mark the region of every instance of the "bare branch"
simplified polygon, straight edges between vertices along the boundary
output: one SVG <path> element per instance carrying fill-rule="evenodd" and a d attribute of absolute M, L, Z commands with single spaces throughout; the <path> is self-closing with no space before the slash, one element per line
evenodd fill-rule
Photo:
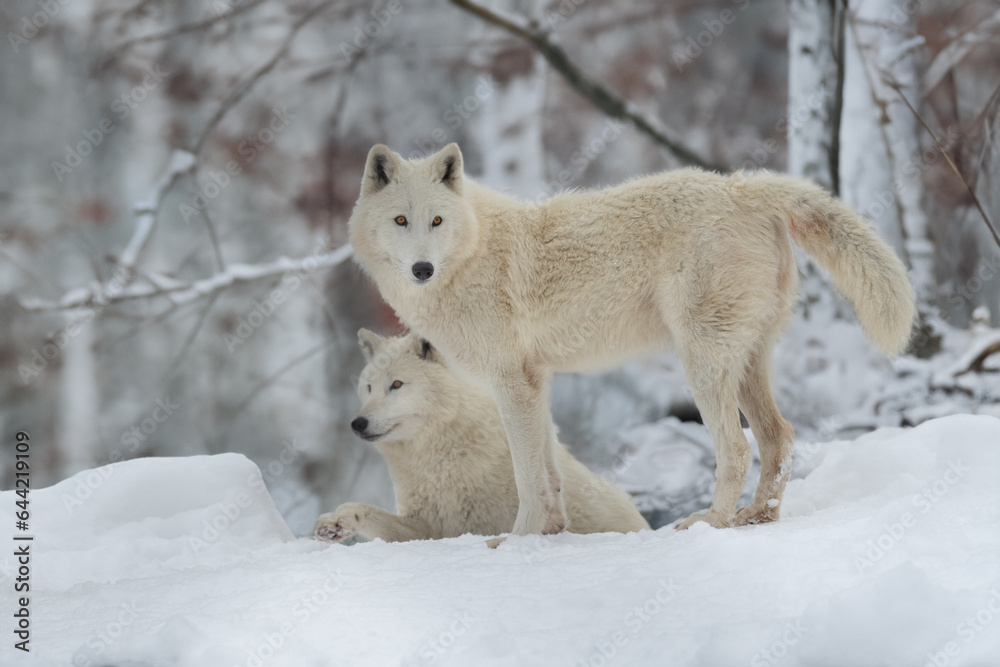
<path fill-rule="evenodd" d="M 601 84 L 588 76 L 570 60 L 565 51 L 553 41 L 548 33 L 513 16 L 504 15 L 469 0 L 450 0 L 452 4 L 530 43 L 565 79 L 576 91 L 589 100 L 608 116 L 630 122 L 635 128 L 661 146 L 667 149 L 683 162 L 723 173 L 728 170 L 697 155 L 694 151 L 668 136 L 667 131 L 659 121 L 644 114 L 631 103 L 623 99 Z"/>
<path fill-rule="evenodd" d="M 218 23 L 227 21 L 241 14 L 251 10 L 264 3 L 267 0 L 252 0 L 245 5 L 233 8 L 231 12 L 221 13 L 209 18 L 180 25 L 170 29 L 129 39 L 119 44 L 106 56 L 101 61 L 99 67 L 104 68 L 114 61 L 122 54 L 135 46 L 146 43 L 168 40 L 181 35 L 204 30 Z"/>
<path fill-rule="evenodd" d="M 971 372 L 981 373 L 985 371 L 985 362 L 991 355 L 1000 353 L 1000 337 L 981 345 L 971 353 L 967 363 L 964 363 L 960 369 L 954 373 L 954 377 L 958 377 Z"/>
<path fill-rule="evenodd" d="M 265 390 L 280 379 L 280 377 L 319 352 L 335 343 L 335 338 L 329 338 L 290 360 L 256 385 L 240 402 L 228 410 L 228 416 L 230 424 Z M 228 441 L 233 428 L 226 428 L 224 433 L 221 447 L 216 451 L 231 451 Z"/>
<path fill-rule="evenodd" d="M 217 270 L 223 271 L 227 268 L 223 257 L 217 232 L 213 221 L 210 215 L 207 206 L 201 213 L 201 214 L 208 232 L 213 250 L 214 255 L 217 266 Z"/>
<path fill-rule="evenodd" d="M 282 44 L 269 60 L 259 67 L 236 86 L 215 112 L 207 124 L 205 129 L 190 151 L 196 155 L 200 155 L 205 143 L 212 132 L 224 116 L 247 95 L 261 78 L 270 72 L 287 53 L 299 31 L 322 11 L 333 4 L 333 0 L 327 0 L 312 8 L 304 14 L 295 22 Z"/>
<path fill-rule="evenodd" d="M 168 366 L 168 371 L 161 383 L 164 387 L 168 384 L 168 380 L 173 378 L 179 371 L 183 362 L 195 339 L 200 332 L 207 318 L 208 314 L 216 302 L 221 293 L 217 292 L 210 297 L 200 313 L 194 327 L 191 330 L 171 362 Z"/>
<path fill-rule="evenodd" d="M 964 59 L 974 47 L 981 44 L 993 42 L 1000 27 L 1000 11 L 997 11 L 988 18 L 976 24 L 976 26 L 955 39 L 937 54 L 925 72 L 923 85 L 924 95 L 928 95 L 960 61 Z"/>
<path fill-rule="evenodd" d="M 998 247 L 1000 247 L 1000 236 L 976 194 L 948 153 L 941 145 L 933 131 L 928 124 L 903 93 L 900 87 L 893 83 L 888 84 L 894 88 L 902 100 L 924 128 L 930 135 L 935 146 L 961 181 L 972 199 Z"/>

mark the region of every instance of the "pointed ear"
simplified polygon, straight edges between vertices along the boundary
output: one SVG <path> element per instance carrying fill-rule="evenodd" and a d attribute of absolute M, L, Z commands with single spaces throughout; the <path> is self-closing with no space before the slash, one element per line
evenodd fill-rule
<path fill-rule="evenodd" d="M 402 158 L 383 144 L 377 144 L 371 149 L 367 158 L 361 193 L 363 196 L 376 193 L 390 183 L 398 171 Z"/>
<path fill-rule="evenodd" d="M 414 350 L 418 357 L 426 361 L 437 362 L 439 361 L 438 353 L 430 342 L 418 336 L 415 336 L 413 342 Z"/>
<path fill-rule="evenodd" d="M 358 332 L 358 339 L 359 345 L 365 357 L 366 361 L 371 361 L 374 356 L 383 343 L 384 339 L 366 328 L 361 328 Z"/>
<path fill-rule="evenodd" d="M 463 156 L 457 143 L 451 143 L 445 147 L 434 157 L 433 164 L 434 172 L 441 182 L 461 195 L 464 175 L 463 170 Z"/>

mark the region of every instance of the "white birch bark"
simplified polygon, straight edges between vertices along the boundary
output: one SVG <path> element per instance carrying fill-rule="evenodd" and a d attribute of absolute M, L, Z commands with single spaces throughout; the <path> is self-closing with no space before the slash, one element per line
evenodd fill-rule
<path fill-rule="evenodd" d="M 789 8 L 789 102 L 787 120 L 789 172 L 812 181 L 839 195 L 839 131 L 841 96 L 841 62 L 838 56 L 842 19 L 837 12 L 838 0 L 791 0 Z M 798 256 L 802 273 L 803 313 L 807 319 L 815 319 L 819 310 L 835 317 L 843 314 L 842 307 L 832 296 L 832 288 L 813 260 L 799 251 Z"/>

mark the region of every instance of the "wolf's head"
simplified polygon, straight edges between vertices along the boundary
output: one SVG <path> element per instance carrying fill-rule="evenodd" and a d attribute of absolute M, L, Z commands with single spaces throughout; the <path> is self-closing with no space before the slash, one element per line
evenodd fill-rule
<path fill-rule="evenodd" d="M 373 147 L 368 156 L 360 194 L 349 222 L 350 235 L 356 256 L 377 281 L 389 280 L 424 286 L 437 282 L 474 252 L 478 235 L 478 223 L 472 208 L 463 196 L 464 183 L 462 154 L 457 144 L 453 142 L 431 157 L 409 161 L 380 144 Z"/>
<path fill-rule="evenodd" d="M 441 395 L 447 388 L 447 377 L 450 372 L 436 350 L 426 341 L 414 334 L 395 338 L 384 338 L 362 327 L 358 333 L 359 344 L 368 362 L 360 376 L 357 389 L 362 405 L 358 417 L 350 424 L 357 435 L 370 442 L 383 442 L 413 439 L 430 420 L 430 416 L 440 416 L 451 397 Z"/>

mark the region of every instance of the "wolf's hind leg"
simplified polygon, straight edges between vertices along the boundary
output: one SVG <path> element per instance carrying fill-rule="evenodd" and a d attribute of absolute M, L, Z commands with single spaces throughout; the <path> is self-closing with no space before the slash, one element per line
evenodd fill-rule
<path fill-rule="evenodd" d="M 755 352 L 752 356 L 739 391 L 739 403 L 757 440 L 761 459 L 761 475 L 751 504 L 738 511 L 735 525 L 741 525 L 770 522 L 779 519 L 782 496 L 790 473 L 794 435 L 791 425 L 782 417 L 775 404 L 769 380 L 770 360 L 770 349 Z"/>
<path fill-rule="evenodd" d="M 717 464 L 716 476 L 717 482 L 712 504 L 707 513 L 695 513 L 677 524 L 677 529 L 685 529 L 697 522 L 704 521 L 717 528 L 733 526 L 737 504 L 749 469 L 750 453 L 749 443 L 740 427 L 737 396 L 741 364 L 726 363 L 725 349 L 702 349 L 700 355 L 689 349 L 681 351 L 695 402 L 712 437 L 716 452 Z"/>

